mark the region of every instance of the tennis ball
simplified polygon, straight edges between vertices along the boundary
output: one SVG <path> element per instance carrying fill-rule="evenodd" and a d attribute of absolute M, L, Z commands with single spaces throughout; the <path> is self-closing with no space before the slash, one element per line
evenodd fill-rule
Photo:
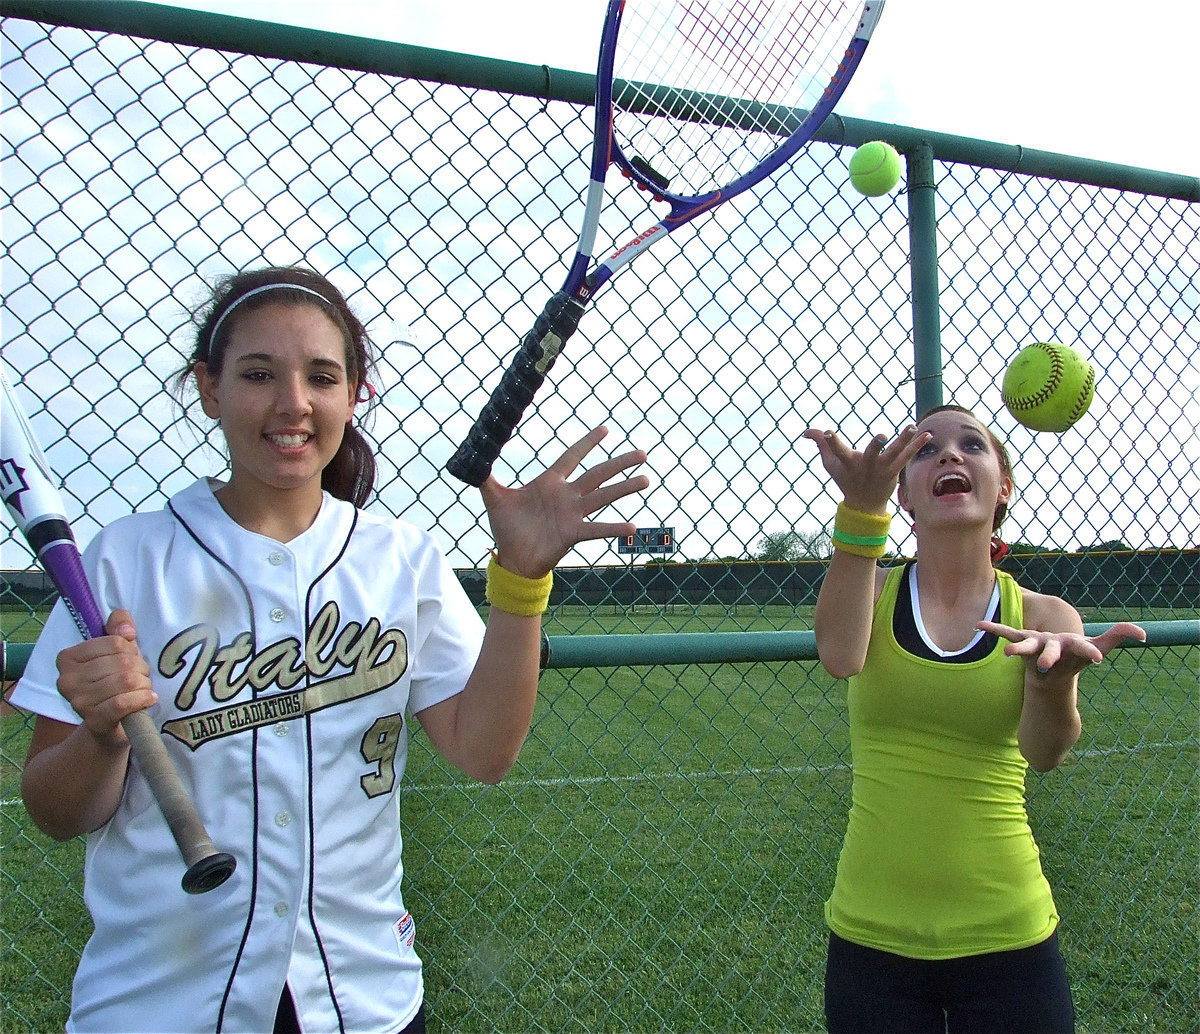
<path fill-rule="evenodd" d="M 882 141 L 871 141 L 857 148 L 849 162 L 849 172 L 852 185 L 863 195 L 871 197 L 881 196 L 891 191 L 898 184 L 901 174 L 901 158 L 891 145 Z"/>
<path fill-rule="evenodd" d="M 1064 432 L 1087 412 L 1094 394 L 1095 371 L 1089 362 L 1076 350 L 1055 342 L 1032 344 L 1022 349 L 1006 369 L 1002 383 L 1001 394 L 1006 407 L 1019 422 L 1035 431 Z"/>

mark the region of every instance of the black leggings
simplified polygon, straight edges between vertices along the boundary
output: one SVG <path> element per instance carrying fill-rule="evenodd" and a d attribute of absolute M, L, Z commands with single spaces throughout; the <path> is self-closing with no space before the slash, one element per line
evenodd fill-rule
<path fill-rule="evenodd" d="M 826 966 L 825 1003 L 827 1029 L 833 1034 L 1073 1034 L 1075 1017 L 1065 964 L 1058 947 L 1057 934 L 1030 948 L 943 960 L 913 959 L 854 944 L 831 933 Z"/>
<path fill-rule="evenodd" d="M 289 988 L 285 985 L 281 995 L 274 1026 L 274 1034 L 301 1034 L 301 1030 L 295 1010 L 294 1004 Z M 426 1034 L 423 1004 L 410 1022 L 399 1034 Z"/>

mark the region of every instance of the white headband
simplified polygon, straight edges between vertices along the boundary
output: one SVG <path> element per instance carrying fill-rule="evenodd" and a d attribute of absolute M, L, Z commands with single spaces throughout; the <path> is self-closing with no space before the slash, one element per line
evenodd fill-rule
<path fill-rule="evenodd" d="M 209 359 L 219 330 L 223 323 L 231 313 L 247 300 L 255 296 L 269 291 L 286 289 L 307 293 L 319 299 L 327 305 L 332 306 L 332 302 L 318 291 L 302 285 L 288 282 L 274 282 L 254 288 L 239 296 L 233 303 L 229 305 L 217 320 L 210 333 L 209 344 Z"/>

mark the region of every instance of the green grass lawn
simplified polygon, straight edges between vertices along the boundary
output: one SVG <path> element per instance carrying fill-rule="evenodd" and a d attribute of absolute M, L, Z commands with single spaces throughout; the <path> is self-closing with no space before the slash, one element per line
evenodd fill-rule
<path fill-rule="evenodd" d="M 417 920 L 419 947 L 426 961 L 430 1029 L 450 1031 L 805 1031 L 822 1029 L 821 986 L 825 932 L 820 908 L 830 888 L 848 803 L 849 777 L 843 687 L 810 661 L 547 671 L 532 732 L 515 769 L 499 788 L 470 783 L 447 768 L 418 733 L 403 786 L 409 907 Z M 1062 939 L 1073 981 L 1081 1032 L 1196 1030 L 1200 1022 L 1195 958 L 1197 887 L 1197 647 L 1119 651 L 1105 668 L 1086 674 L 1080 695 L 1085 735 L 1070 761 L 1046 776 L 1030 775 L 1030 815 L 1063 918 Z M 8 717 L 0 745 L 4 1030 L 61 1030 L 76 951 L 88 931 L 78 892 L 81 843 L 54 844 L 31 827 L 21 806 L 12 804 L 27 732 L 21 716 Z M 811 614 L 726 614 L 715 611 L 551 614 L 550 634 L 811 627 Z"/>

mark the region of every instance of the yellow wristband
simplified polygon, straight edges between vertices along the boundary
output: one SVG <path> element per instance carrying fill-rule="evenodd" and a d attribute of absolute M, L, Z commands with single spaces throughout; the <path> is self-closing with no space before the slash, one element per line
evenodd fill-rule
<path fill-rule="evenodd" d="M 500 566 L 493 552 L 487 570 L 486 598 L 492 607 L 519 616 L 531 617 L 541 615 L 547 608 L 553 582 L 553 571 L 540 578 L 527 578 L 516 574 Z"/>
<path fill-rule="evenodd" d="M 872 559 L 880 559 L 885 553 L 891 519 L 890 515 L 869 514 L 849 507 L 842 502 L 837 509 L 832 539 L 834 547 L 844 552 Z"/>

